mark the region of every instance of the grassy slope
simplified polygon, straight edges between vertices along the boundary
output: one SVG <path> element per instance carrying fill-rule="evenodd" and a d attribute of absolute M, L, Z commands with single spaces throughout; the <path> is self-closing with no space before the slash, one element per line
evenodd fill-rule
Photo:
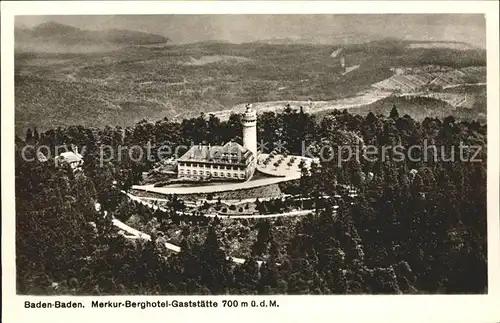
<path fill-rule="evenodd" d="M 455 109 L 451 106 L 443 101 L 431 98 L 414 98 L 408 99 L 397 97 L 389 97 L 373 103 L 359 108 L 350 109 L 349 112 L 355 114 L 365 115 L 371 112 L 388 116 L 393 107 L 397 108 L 399 115 L 403 116 L 403 115 L 407 114 L 413 118 L 420 121 L 427 117 L 436 118 L 434 117 L 442 118 L 447 116 L 453 114 Z"/>
<path fill-rule="evenodd" d="M 423 49 L 407 50 L 402 42 L 388 41 L 349 46 L 344 52 L 349 65 L 361 64 L 360 68 L 342 77 L 338 73 L 338 62 L 330 57 L 333 46 L 297 45 L 288 45 L 208 43 L 153 48 L 143 47 L 133 47 L 106 53 L 82 54 L 16 54 L 15 98 L 16 102 L 16 132 L 21 135 L 27 127 L 36 126 L 41 129 L 77 124 L 102 127 L 106 125 L 131 125 L 144 118 L 153 120 L 165 117 L 181 117 L 197 115 L 201 112 L 230 108 L 238 103 L 274 100 L 328 100 L 350 96 L 391 75 L 388 68 L 397 65 L 444 64 L 456 66 L 484 65 L 484 53 L 475 51 L 461 52 L 450 50 Z M 203 61 L 205 56 L 219 56 L 223 55 L 246 59 L 220 60 L 206 65 L 184 65 L 194 59 Z"/>

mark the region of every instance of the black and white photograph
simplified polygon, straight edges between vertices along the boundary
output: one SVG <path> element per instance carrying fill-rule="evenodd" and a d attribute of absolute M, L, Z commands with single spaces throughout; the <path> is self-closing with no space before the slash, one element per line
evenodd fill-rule
<path fill-rule="evenodd" d="M 270 14 L 152 14 L 15 15 L 14 20 L 14 154 L 15 238 L 15 294 L 29 296 L 316 295 L 487 295 L 489 290 L 487 193 L 488 121 L 496 128 L 498 120 L 488 120 L 486 16 L 478 13 Z M 278 307 L 276 300 L 259 306 Z"/>

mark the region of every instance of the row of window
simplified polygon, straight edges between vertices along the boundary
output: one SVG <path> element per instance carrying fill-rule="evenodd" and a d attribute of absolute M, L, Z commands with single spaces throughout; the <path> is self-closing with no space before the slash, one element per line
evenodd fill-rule
<path fill-rule="evenodd" d="M 187 166 L 188 167 L 192 167 L 197 168 L 197 167 L 201 168 L 205 168 L 210 169 L 210 168 L 222 170 L 244 170 L 244 168 L 235 167 L 231 166 L 210 165 L 201 164 L 179 164 L 179 167 L 183 167 Z"/>
<path fill-rule="evenodd" d="M 238 173 L 232 173 L 232 174 L 229 172 L 226 173 L 222 172 L 216 172 L 212 173 L 212 176 L 217 177 L 229 177 L 238 178 Z M 179 175 L 191 175 L 191 174 L 190 170 L 186 170 L 186 172 L 183 171 L 183 170 L 179 170 Z M 196 172 L 198 171 L 194 170 L 192 173 L 192 175 L 199 175 L 203 176 L 203 171 Z M 245 178 L 245 174 L 239 174 L 239 178 Z M 205 174 L 206 176 L 210 176 L 210 172 L 206 171 Z"/>
<path fill-rule="evenodd" d="M 189 174 L 187 175 L 191 174 L 191 171 L 190 170 L 186 170 L 185 173 L 182 169 L 181 171 L 180 169 L 179 174 Z M 203 171 L 196 172 L 198 171 L 194 170 L 193 170 L 192 174 L 195 175 L 203 175 Z M 207 171 L 205 172 L 207 176 L 211 174 L 209 173 L 211 172 Z"/>

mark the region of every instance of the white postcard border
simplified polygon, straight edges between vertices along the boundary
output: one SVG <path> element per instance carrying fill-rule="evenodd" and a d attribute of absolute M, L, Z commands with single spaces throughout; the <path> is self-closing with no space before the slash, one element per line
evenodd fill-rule
<path fill-rule="evenodd" d="M 1 14 L 2 54 L 2 147 L 2 291 L 3 301 L 2 316 L 4 322 L 59 322 L 117 321 L 122 322 L 173 321 L 186 322 L 227 321 L 256 322 L 264 320 L 282 322 L 327 321 L 390 321 L 483 322 L 500 321 L 500 301 L 499 196 L 499 100 L 498 3 L 494 1 L 378 1 L 315 2 L 285 1 L 211 2 L 207 1 L 173 2 L 140 1 L 132 2 L 110 1 L 106 2 L 92 1 L 48 1 L 44 2 L 2 2 Z M 56 297 L 62 301 L 84 301 L 87 309 L 60 310 L 48 309 L 27 310 L 23 308 L 23 301 L 32 299 L 42 300 L 48 297 L 17 296 L 15 290 L 15 216 L 13 144 L 14 140 L 13 36 L 14 15 L 76 14 L 224 14 L 279 13 L 283 14 L 344 13 L 485 13 L 487 18 L 487 35 L 488 143 L 488 295 L 472 296 L 430 296 L 426 295 L 404 296 L 212 296 L 206 297 L 184 296 L 160 297 L 133 296 L 99 297 Z M 178 308 L 156 309 L 90 309 L 90 300 L 119 300 L 154 301 L 167 298 L 194 301 L 199 299 L 224 300 L 276 300 L 280 308 L 221 308 L 206 308 L 194 309 Z"/>

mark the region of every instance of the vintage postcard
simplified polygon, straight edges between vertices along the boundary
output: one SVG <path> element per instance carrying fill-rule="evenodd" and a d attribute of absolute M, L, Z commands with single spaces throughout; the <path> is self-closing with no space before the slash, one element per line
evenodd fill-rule
<path fill-rule="evenodd" d="M 494 310 L 499 295 L 498 146 L 498 3 L 488 2 L 283 2 L 94 2 L 2 3 L 2 247 L 4 298 L 10 302 L 3 315 L 9 322 L 88 320 L 194 320 L 252 320 L 315 321 L 400 319 L 477 322 L 492 322 L 500 318 Z"/>

